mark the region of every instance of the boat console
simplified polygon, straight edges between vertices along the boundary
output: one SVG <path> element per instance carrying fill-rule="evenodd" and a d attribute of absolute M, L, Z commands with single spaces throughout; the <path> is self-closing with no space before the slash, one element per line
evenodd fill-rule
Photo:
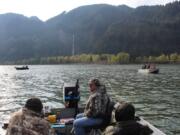
<path fill-rule="evenodd" d="M 80 99 L 79 85 L 79 81 L 78 79 L 75 85 L 73 84 L 65 84 L 63 88 L 63 100 L 66 108 L 74 108 L 78 109 L 78 103 Z"/>

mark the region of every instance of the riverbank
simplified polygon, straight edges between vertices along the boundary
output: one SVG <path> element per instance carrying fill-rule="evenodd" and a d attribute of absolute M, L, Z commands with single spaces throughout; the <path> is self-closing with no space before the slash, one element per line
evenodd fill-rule
<path fill-rule="evenodd" d="M 119 53 L 115 55 L 113 54 L 85 54 L 70 56 L 53 56 L 49 57 L 33 58 L 20 60 L 14 61 L 10 61 L 0 62 L 1 64 L 6 65 L 34 65 L 59 64 L 106 64 L 110 65 L 117 64 L 140 64 L 147 63 L 166 64 L 180 64 L 180 54 L 174 53 L 167 55 L 163 54 L 159 56 L 142 56 L 136 57 L 130 56 L 128 53 L 122 52 Z"/>

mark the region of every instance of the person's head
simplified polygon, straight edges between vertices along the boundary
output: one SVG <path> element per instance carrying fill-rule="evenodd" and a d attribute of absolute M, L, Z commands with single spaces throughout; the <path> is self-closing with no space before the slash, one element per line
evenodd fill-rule
<path fill-rule="evenodd" d="M 91 79 L 89 82 L 90 91 L 93 92 L 99 87 L 101 86 L 100 81 L 97 79 Z"/>
<path fill-rule="evenodd" d="M 129 103 L 124 103 L 126 102 L 123 103 L 116 108 L 115 111 L 115 117 L 116 121 L 123 121 L 134 120 L 135 116 L 135 109 L 133 105 Z"/>
<path fill-rule="evenodd" d="M 40 99 L 38 98 L 31 98 L 27 100 L 25 105 L 25 109 L 26 108 L 35 112 L 40 113 L 41 113 L 42 109 L 43 109 L 43 105 Z"/>

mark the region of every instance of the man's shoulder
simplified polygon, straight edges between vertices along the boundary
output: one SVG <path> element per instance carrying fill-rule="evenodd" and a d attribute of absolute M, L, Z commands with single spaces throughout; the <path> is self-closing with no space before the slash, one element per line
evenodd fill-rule
<path fill-rule="evenodd" d="M 11 117 L 12 119 L 16 119 L 21 118 L 23 114 L 22 110 L 20 110 L 18 111 L 13 113 Z"/>

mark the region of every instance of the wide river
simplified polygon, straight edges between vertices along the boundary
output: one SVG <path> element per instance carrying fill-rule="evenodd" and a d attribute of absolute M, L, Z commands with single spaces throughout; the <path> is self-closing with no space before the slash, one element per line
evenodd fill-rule
<path fill-rule="evenodd" d="M 95 77 L 100 79 L 106 86 L 109 94 L 113 100 L 127 101 L 133 103 L 136 109 L 136 114 L 143 117 L 152 124 L 154 125 L 168 135 L 180 135 L 180 65 L 157 65 L 160 69 L 160 73 L 155 75 L 153 74 L 143 74 L 136 72 L 142 65 L 44 65 L 40 66 L 32 65 L 34 66 L 29 66 L 30 70 L 19 71 L 15 70 L 14 66 L 0 66 L 0 126 L 2 126 L 2 123 L 8 119 L 11 113 L 17 110 L 22 107 L 27 99 L 33 96 L 39 97 L 42 101 L 55 107 L 62 106 L 62 90 L 63 84 L 68 82 L 75 81 L 78 79 L 80 80 L 81 103 L 85 103 L 87 99 L 89 94 L 88 83 L 89 79 Z M 0 129 L 0 135 L 4 135 L 3 131 L 4 130 Z"/>

